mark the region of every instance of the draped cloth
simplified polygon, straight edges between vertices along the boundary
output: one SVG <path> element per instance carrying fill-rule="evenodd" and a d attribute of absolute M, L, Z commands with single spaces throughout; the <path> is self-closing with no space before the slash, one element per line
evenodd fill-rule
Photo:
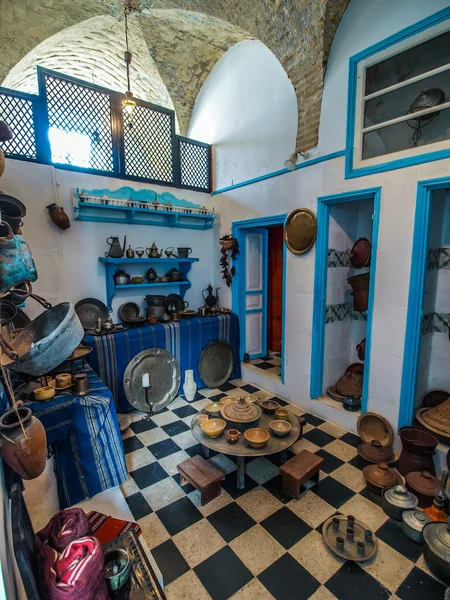
<path fill-rule="evenodd" d="M 60 511 L 53 516 L 45 527 L 35 535 L 42 541 L 58 552 L 62 552 L 67 546 L 71 542 L 75 540 L 92 534 L 91 526 L 88 517 L 82 509 L 78 508 L 72 508 Z"/>

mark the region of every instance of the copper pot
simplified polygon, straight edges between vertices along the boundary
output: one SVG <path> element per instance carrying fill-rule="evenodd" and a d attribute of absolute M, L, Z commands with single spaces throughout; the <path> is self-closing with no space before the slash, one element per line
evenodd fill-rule
<path fill-rule="evenodd" d="M 435 436 L 424 430 L 414 427 L 407 426 L 400 429 L 399 434 L 402 444 L 402 449 L 398 464 L 398 470 L 403 476 L 412 471 L 428 471 L 433 475 L 436 473 L 433 460 L 435 449 L 439 442 Z"/>
<path fill-rule="evenodd" d="M 0 417 L 0 431 L 2 438 L 1 454 L 6 463 L 21 477 L 26 480 L 33 479 L 41 475 L 45 468 L 47 444 L 46 433 L 42 423 L 32 415 L 31 408 L 21 407 L 16 410 L 10 410 Z"/>
<path fill-rule="evenodd" d="M 407 488 L 414 492 L 419 501 L 419 507 L 424 508 L 431 506 L 434 498 L 438 493 L 442 491 L 442 487 L 440 481 L 430 473 L 427 471 L 412 471 L 405 476 Z"/>
<path fill-rule="evenodd" d="M 379 495 L 381 495 L 382 490 L 385 488 L 394 487 L 402 482 L 401 477 L 397 472 L 389 467 L 387 463 L 381 462 L 383 463 L 368 465 L 363 469 L 363 473 L 370 490 Z"/>
<path fill-rule="evenodd" d="M 368 310 L 368 299 L 369 291 L 370 273 L 364 273 L 348 278 L 347 282 L 351 285 L 353 292 L 353 304 L 354 310 L 362 312 Z"/>
<path fill-rule="evenodd" d="M 368 462 L 373 463 L 389 463 L 394 461 L 394 455 L 390 446 L 382 446 L 379 440 L 373 440 L 369 443 L 365 442 L 359 445 L 357 449 L 359 454 L 362 458 Z"/>

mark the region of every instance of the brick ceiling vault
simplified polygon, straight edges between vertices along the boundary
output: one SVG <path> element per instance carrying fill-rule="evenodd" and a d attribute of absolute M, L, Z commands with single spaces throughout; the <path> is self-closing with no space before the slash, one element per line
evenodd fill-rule
<path fill-rule="evenodd" d="M 298 102 L 298 122 L 297 149 L 302 152 L 317 145 L 321 102 L 326 64 L 332 41 L 349 0 L 152 0 L 135 0 L 140 10 L 132 17 L 135 46 L 131 48 L 135 57 L 133 79 L 137 95 L 175 108 L 181 132 L 187 131 L 195 100 L 210 71 L 220 56 L 236 43 L 245 39 L 258 39 L 272 51 L 285 70 L 295 89 Z M 124 43 L 120 31 L 124 21 L 117 21 L 119 0 L 0 0 L 0 18 L 2 62 L 0 66 L 0 80 L 6 77 L 4 84 L 21 89 L 26 88 L 24 69 L 32 69 L 32 61 L 19 63 L 31 51 L 31 58 L 39 54 L 42 63 L 41 50 L 47 49 L 47 62 L 50 55 L 61 65 L 72 54 L 78 58 L 71 63 L 86 63 L 92 76 L 92 63 L 98 65 L 100 54 L 105 56 L 104 68 L 98 68 L 95 75 L 99 83 L 108 77 L 106 70 L 109 64 L 116 73 L 115 88 L 122 86 L 122 72 L 119 67 Z M 58 47 L 67 36 L 62 31 L 68 28 L 76 29 L 72 46 L 63 51 Z M 58 44 L 51 44 L 49 38 L 62 32 Z M 86 38 L 96 43 L 90 49 L 86 47 Z"/>

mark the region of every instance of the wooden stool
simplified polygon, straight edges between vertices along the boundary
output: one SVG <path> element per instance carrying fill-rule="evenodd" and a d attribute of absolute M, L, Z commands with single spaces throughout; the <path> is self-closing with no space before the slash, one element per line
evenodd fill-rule
<path fill-rule="evenodd" d="M 282 476 L 283 490 L 286 494 L 298 500 L 300 496 L 300 488 L 303 483 L 311 479 L 315 478 L 316 483 L 318 483 L 320 469 L 324 461 L 324 459 L 312 453 L 307 450 L 303 450 L 280 467 L 280 472 Z"/>
<path fill-rule="evenodd" d="M 177 467 L 180 474 L 180 481 L 181 485 L 189 483 L 199 491 L 201 492 L 201 506 L 205 505 L 221 494 L 221 480 L 224 480 L 224 474 L 210 462 L 206 460 L 199 455 L 197 455 L 180 463 Z"/>

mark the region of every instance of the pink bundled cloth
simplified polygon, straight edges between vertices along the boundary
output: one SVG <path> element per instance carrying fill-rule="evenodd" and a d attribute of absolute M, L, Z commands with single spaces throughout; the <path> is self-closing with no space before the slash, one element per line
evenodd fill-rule
<path fill-rule="evenodd" d="M 87 516 L 83 510 L 79 508 L 71 508 L 60 511 L 54 515 L 46 526 L 36 534 L 36 538 L 40 538 L 41 540 L 46 542 L 54 549 L 60 552 L 65 549 L 68 544 L 74 540 L 88 535 L 92 535 L 91 527 Z"/>
<path fill-rule="evenodd" d="M 93 537 L 86 536 L 70 542 L 61 554 L 40 539 L 36 539 L 36 547 L 38 564 L 40 594 L 44 600 L 105 600 L 109 597 L 103 570 L 104 566 L 104 558 L 102 548 L 99 541 Z"/>

